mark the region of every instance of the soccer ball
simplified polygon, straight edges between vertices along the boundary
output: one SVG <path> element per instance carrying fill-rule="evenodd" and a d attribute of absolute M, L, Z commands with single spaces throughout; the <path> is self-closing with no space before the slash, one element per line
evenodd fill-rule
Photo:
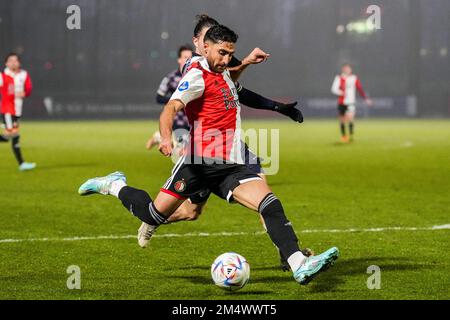
<path fill-rule="evenodd" d="M 244 287 L 249 280 L 250 276 L 250 267 L 248 263 L 244 257 L 236 253 L 233 252 L 229 253 L 225 253 L 216 258 L 214 262 L 211 267 L 211 275 L 214 283 L 219 287 L 226 290 L 233 291 L 238 290 Z"/>

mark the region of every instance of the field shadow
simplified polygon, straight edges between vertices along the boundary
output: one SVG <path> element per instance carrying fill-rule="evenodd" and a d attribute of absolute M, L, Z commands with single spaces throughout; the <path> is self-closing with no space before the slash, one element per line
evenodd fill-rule
<path fill-rule="evenodd" d="M 248 289 L 246 289 L 249 287 L 245 287 L 247 288 L 245 289 L 243 289 L 248 291 L 235 291 L 225 292 L 226 295 L 238 296 L 242 296 L 257 295 L 261 295 L 272 294 L 273 292 L 274 291 L 265 290 L 267 291 L 262 290 L 258 290 L 252 291 Z"/>
<path fill-rule="evenodd" d="M 419 264 L 415 261 L 397 257 L 369 257 L 367 258 L 343 259 L 338 259 L 334 267 L 323 273 L 313 280 L 309 286 L 312 292 L 320 293 L 321 292 L 328 292 L 333 290 L 340 285 L 345 283 L 345 278 L 355 275 L 363 275 L 367 277 L 371 275 L 366 273 L 368 266 L 375 265 L 381 267 L 381 272 L 414 270 L 420 270 L 429 268 L 429 266 Z"/>
<path fill-rule="evenodd" d="M 92 167 L 97 165 L 99 163 L 58 163 L 60 164 L 48 165 L 38 165 L 37 169 L 40 170 L 55 170 L 64 169 L 77 168 Z"/>
<path fill-rule="evenodd" d="M 172 276 L 172 278 L 186 280 L 194 284 L 211 284 L 212 282 L 212 281 L 210 277 L 205 275 L 206 276 Z"/>
<path fill-rule="evenodd" d="M 192 271 L 199 270 L 210 270 L 210 266 L 204 265 L 200 265 L 202 266 L 195 265 L 197 266 L 191 266 L 179 267 L 176 269 L 181 270 L 194 270 Z M 173 268 L 171 268 L 167 270 L 173 270 Z"/>
<path fill-rule="evenodd" d="M 225 295 L 242 296 L 257 295 L 261 295 L 272 294 L 274 291 L 266 290 L 256 290 L 252 291 L 248 286 L 246 291 L 224 291 Z M 212 284 L 212 281 L 208 274 L 208 276 L 174 276 L 173 278 L 185 280 L 195 284 L 209 285 Z M 251 283 L 265 282 L 270 281 L 280 281 L 280 278 L 273 277 L 269 277 L 265 278 L 252 278 Z M 293 281 L 290 278 L 289 281 Z"/>
<path fill-rule="evenodd" d="M 338 259 L 335 265 L 327 271 L 322 273 L 309 284 L 308 288 L 313 293 L 329 292 L 334 290 L 338 287 L 346 282 L 345 279 L 354 276 L 365 276 L 366 278 L 370 276 L 367 272 L 367 268 L 372 265 L 380 266 L 382 272 L 417 270 L 421 270 L 431 268 L 431 266 L 418 263 L 410 259 L 390 256 L 391 257 L 366 257 L 350 259 Z M 273 276 L 251 276 L 251 283 L 284 283 L 293 282 L 293 278 L 291 272 L 282 272 L 277 265 L 266 267 L 253 267 L 252 270 L 265 271 L 270 271 L 279 270 L 279 275 Z M 205 270 L 205 276 L 175 276 L 175 278 L 183 279 L 191 282 L 195 284 L 211 284 L 211 279 L 208 272 L 210 268 L 207 266 L 192 266 L 188 267 L 181 267 L 180 270 Z M 263 294 L 271 292 L 263 292 L 259 293 L 243 291 L 242 294 Z"/>
<path fill-rule="evenodd" d="M 337 141 L 336 142 L 332 142 L 327 145 L 329 145 L 335 147 L 346 147 L 350 146 L 354 144 L 353 142 L 351 143 L 344 143 Z"/>

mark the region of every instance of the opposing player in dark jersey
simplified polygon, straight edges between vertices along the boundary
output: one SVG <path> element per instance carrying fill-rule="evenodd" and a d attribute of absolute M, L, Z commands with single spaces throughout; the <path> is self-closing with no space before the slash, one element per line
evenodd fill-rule
<path fill-rule="evenodd" d="M 156 99 L 157 103 L 164 105 L 168 102 L 170 98 L 175 91 L 182 77 L 182 70 L 187 61 L 192 58 L 193 49 L 190 46 L 186 45 L 180 47 L 178 50 L 178 68 L 164 77 L 157 91 Z M 188 121 L 184 111 L 179 111 L 176 115 L 173 122 L 174 142 L 177 148 L 184 143 L 186 135 L 182 132 L 188 132 L 190 129 Z M 148 140 L 146 147 L 150 150 L 155 146 L 159 144 L 161 139 L 159 131 L 154 133 L 152 138 Z"/>
<path fill-rule="evenodd" d="M 225 26 L 213 26 L 205 35 L 205 57 L 192 65 L 169 102 L 165 107 L 160 118 L 160 130 L 162 138 L 160 150 L 166 157 L 173 153 L 172 136 L 172 124 L 175 113 L 185 108 L 192 131 L 187 153 L 175 166 L 171 176 L 153 201 L 145 191 L 127 186 L 125 174 L 116 172 L 106 177 L 90 179 L 79 188 L 79 194 L 86 195 L 97 193 L 116 196 L 129 211 L 145 223 L 140 233 L 141 239 L 148 242 L 151 236 L 184 201 L 191 196 L 207 189 L 223 199 L 235 201 L 250 209 L 260 213 L 264 218 L 270 238 L 288 259 L 295 280 L 302 285 L 308 284 L 316 275 L 330 267 L 339 256 L 338 248 L 332 248 L 317 256 L 305 257 L 300 250 L 295 232 L 285 214 L 281 203 L 262 179 L 245 166 L 240 149 L 240 106 L 236 88 L 227 67 L 234 53 L 237 35 Z M 215 139 L 210 138 L 211 129 L 215 132 Z"/>

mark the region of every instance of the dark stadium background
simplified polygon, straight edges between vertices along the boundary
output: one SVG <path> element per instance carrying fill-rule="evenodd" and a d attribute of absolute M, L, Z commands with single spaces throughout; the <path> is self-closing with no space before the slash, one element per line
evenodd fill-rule
<path fill-rule="evenodd" d="M 284 99 L 300 99 L 307 116 L 335 117 L 335 99 L 330 93 L 331 82 L 343 62 L 352 62 L 366 89 L 375 100 L 375 108 L 369 111 L 361 104 L 360 116 L 407 117 L 448 117 L 450 113 L 450 62 L 448 51 L 450 44 L 450 2 L 446 0 L 395 0 L 383 1 L 369 0 L 243 0 L 212 1 L 194 0 L 188 1 L 166 0 L 1 0 L 0 5 L 0 56 L 4 56 L 10 51 L 16 51 L 23 55 L 24 68 L 31 72 L 35 88 L 33 97 L 26 102 L 25 119 L 128 118 L 156 118 L 161 107 L 154 103 L 155 91 L 162 77 L 176 66 L 175 56 L 178 45 L 191 42 L 195 14 L 205 12 L 232 28 L 240 34 L 237 57 L 242 57 L 257 45 L 273 54 L 269 63 L 250 68 L 241 80 L 244 85 L 268 96 Z M 382 7 L 382 29 L 375 32 L 357 32 L 349 30 L 348 26 L 367 19 L 366 7 L 373 4 Z M 67 8 L 71 3 L 81 7 L 81 30 L 68 30 L 66 26 Z"/>

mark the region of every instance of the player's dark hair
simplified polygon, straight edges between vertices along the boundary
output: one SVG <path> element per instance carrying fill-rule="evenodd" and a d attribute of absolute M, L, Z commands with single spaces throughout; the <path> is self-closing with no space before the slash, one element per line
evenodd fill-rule
<path fill-rule="evenodd" d="M 205 35 L 204 41 L 212 41 L 213 43 L 226 42 L 236 43 L 238 39 L 238 35 L 233 31 L 227 27 L 223 25 L 218 25 L 210 28 Z"/>
<path fill-rule="evenodd" d="M 208 28 L 219 25 L 218 21 L 210 17 L 206 14 L 201 14 L 196 16 L 196 25 L 194 29 L 194 37 L 198 37 L 204 28 Z"/>
<path fill-rule="evenodd" d="M 182 53 L 182 52 L 187 51 L 189 51 L 193 52 L 193 48 L 189 45 L 185 44 L 187 45 L 184 45 L 180 47 L 179 46 L 178 53 L 178 58 L 180 58 Z"/>
<path fill-rule="evenodd" d="M 14 52 L 10 52 L 6 57 L 4 61 L 6 63 L 9 58 L 14 56 L 18 58 L 16 59 L 20 60 L 18 61 L 21 62 L 21 58 L 20 58 L 19 54 L 18 54 Z"/>

